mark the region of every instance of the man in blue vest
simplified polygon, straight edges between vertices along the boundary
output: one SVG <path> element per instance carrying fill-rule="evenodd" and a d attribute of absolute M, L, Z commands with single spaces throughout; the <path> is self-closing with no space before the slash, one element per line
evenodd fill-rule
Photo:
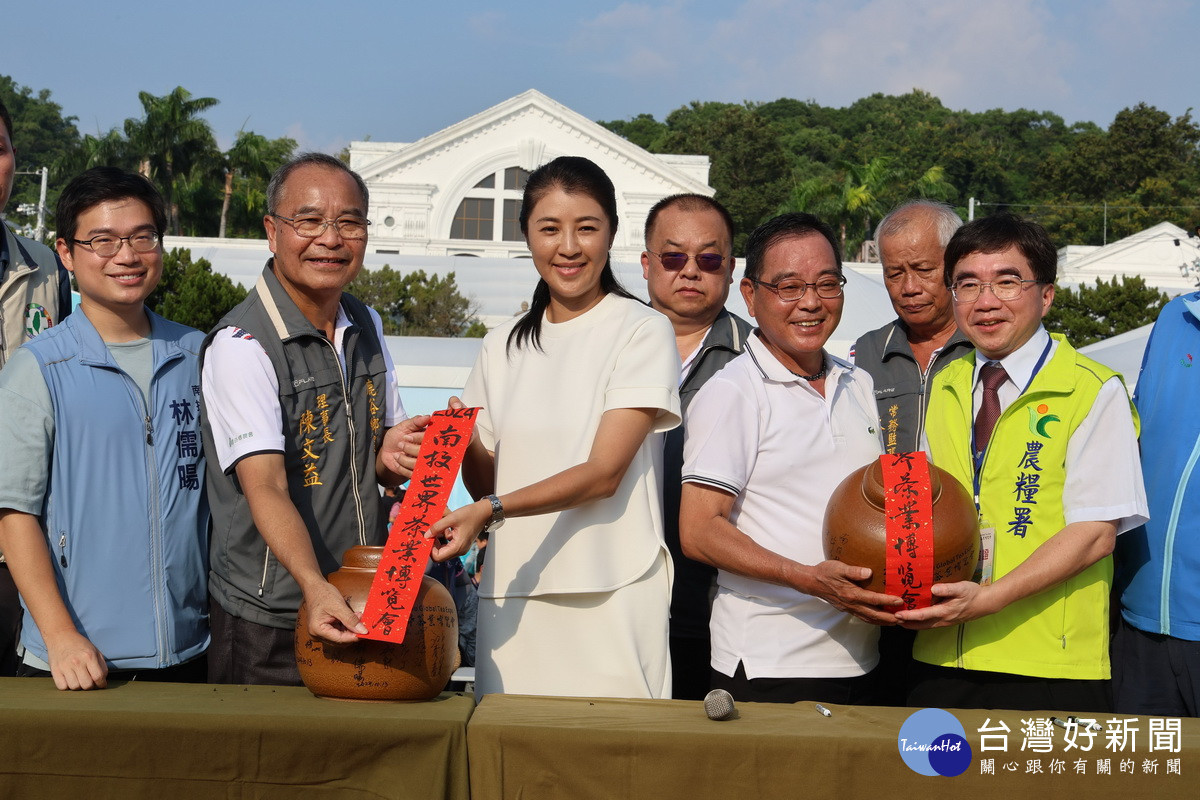
<path fill-rule="evenodd" d="M 150 313 L 143 303 L 161 279 L 165 214 L 161 195 L 144 177 L 101 166 L 84 172 L 66 187 L 57 206 L 58 254 L 76 279 L 81 297 L 79 312 L 19 348 L 0 374 L 0 539 L 25 607 L 22 641 L 26 651 L 19 675 L 52 676 L 59 689 L 104 688 L 109 677 L 189 682 L 205 680 L 204 652 L 208 644 L 205 549 L 208 519 L 199 431 L 199 350 L 203 334 Z"/>
<path fill-rule="evenodd" d="M 958 230 L 945 249 L 945 275 L 954 298 L 954 319 L 977 349 L 945 367 L 935 378 L 925 423 L 933 461 L 974 491 L 983 542 L 981 580 L 933 585 L 934 606 L 895 613 L 902 624 L 920 629 L 914 648 L 917 682 L 908 704 L 962 708 L 1065 709 L 1100 712 L 1111 709 L 1108 628 L 1113 546 L 1118 534 L 1145 521 L 1147 512 L 1131 405 L 1119 375 L 1076 352 L 1063 337 L 1046 333 L 1041 321 L 1053 302 L 1058 253 L 1041 226 L 1006 213 L 972 221 Z"/>
<path fill-rule="evenodd" d="M 1173 299 L 1159 314 L 1145 352 L 1134 398 L 1142 423 L 1141 446 L 1151 518 L 1144 526 L 1119 538 L 1116 554 L 1116 579 L 1120 601 L 1120 619 L 1113 643 L 1113 673 L 1116 712 L 1168 716 L 1200 716 L 1200 473 L 1195 469 L 1200 448 L 1200 417 L 1196 406 L 1200 391 L 1200 293 L 1194 292 Z"/>
<path fill-rule="evenodd" d="M 386 519 L 380 515 L 380 485 L 395 486 L 410 477 L 425 417 L 405 419 L 378 314 L 343 290 L 361 270 L 366 249 L 368 196 L 363 180 L 335 157 L 309 152 L 277 169 L 268 187 L 268 212 L 263 221 L 273 256 L 248 297 L 221 320 L 206 339 L 203 352 L 204 435 L 214 524 L 210 551 L 213 645 L 209 654 L 210 682 L 299 684 L 292 637 L 300 604 L 306 603 L 304 624 L 311 635 L 332 643 L 348 643 L 367 630 L 325 576 L 339 568 L 344 552 L 354 545 L 383 545 Z"/>

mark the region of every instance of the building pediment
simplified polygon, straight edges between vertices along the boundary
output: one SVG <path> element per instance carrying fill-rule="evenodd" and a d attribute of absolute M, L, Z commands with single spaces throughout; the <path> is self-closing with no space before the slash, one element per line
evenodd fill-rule
<path fill-rule="evenodd" d="M 413 143 L 353 142 L 350 146 L 350 163 L 370 188 L 371 243 L 374 248 L 399 253 L 512 257 L 526 254 L 524 242 L 515 225 L 516 210 L 527 173 L 560 155 L 586 156 L 604 169 L 616 187 L 620 221 L 613 249 L 615 257 L 633 258 L 641 251 L 644 220 L 651 206 L 660 198 L 676 193 L 714 194 L 707 182 L 710 162 L 706 155 L 653 154 L 537 91 L 529 90 Z"/>
<path fill-rule="evenodd" d="M 464 154 L 469 161 L 473 152 L 492 151 L 499 145 L 519 159 L 511 165 L 531 171 L 557 155 L 600 155 L 596 163 L 615 159 L 648 177 L 673 186 L 687 186 L 687 191 L 712 194 L 707 182 L 707 157 L 670 155 L 660 158 L 536 90 L 531 89 L 455 124 L 412 143 L 399 145 L 392 152 L 381 152 L 387 143 L 351 143 L 352 154 L 360 148 L 379 157 L 369 161 L 365 158 L 352 164 L 367 183 L 409 182 L 409 175 L 421 171 L 424 162 L 454 158 L 462 166 Z M 704 179 L 696 178 L 695 164 L 703 164 Z"/>

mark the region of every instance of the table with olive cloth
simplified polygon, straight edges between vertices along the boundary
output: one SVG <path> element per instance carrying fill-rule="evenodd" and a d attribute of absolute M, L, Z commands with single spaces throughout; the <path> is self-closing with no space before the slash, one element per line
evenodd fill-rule
<path fill-rule="evenodd" d="M 1181 720 L 1181 752 L 1149 751 L 1149 718 L 1139 719 L 1135 753 L 1107 751 L 1105 732 L 1096 735 L 1091 753 L 1065 752 L 1060 729 L 1054 727 L 1053 752 L 1022 751 L 1022 720 L 1066 713 L 954 710 L 974 754 L 966 772 L 954 778 L 920 775 L 909 769 L 898 754 L 899 728 L 916 709 L 827 705 L 832 716 L 821 716 L 812 703 L 782 704 L 737 703 L 739 718 L 720 722 L 708 721 L 699 701 L 577 699 L 488 695 L 477 708 L 468 727 L 472 800 L 563 798 L 576 800 L 622 798 L 685 798 L 689 800 L 744 798 L 961 798 L 1082 797 L 1088 798 L 1200 797 L 1200 719 Z M 1003 723 L 1010 727 L 1007 752 L 980 752 L 980 727 Z M 1111 774 L 1097 774 L 1096 758 L 1111 758 Z M 980 756 L 994 760 L 994 774 L 982 774 Z M 1135 774 L 1121 773 L 1122 760 L 1133 759 Z M 1168 759 L 1179 759 L 1179 774 L 1168 774 Z M 1086 759 L 1086 775 L 1075 774 L 1078 758 Z M 1029 772 L 1033 760 L 1039 760 L 1041 773 Z M 1154 773 L 1146 773 L 1148 759 L 1157 761 Z M 1123 715 L 1102 715 L 1101 724 Z"/>
<path fill-rule="evenodd" d="M 0 798 L 147 798 L 177 800 L 196 798 L 468 798 L 466 730 L 474 705 L 472 697 L 450 692 L 425 703 L 356 703 L 316 698 L 305 688 L 284 687 L 115 682 L 103 691 L 59 692 L 50 679 L 0 678 Z"/>

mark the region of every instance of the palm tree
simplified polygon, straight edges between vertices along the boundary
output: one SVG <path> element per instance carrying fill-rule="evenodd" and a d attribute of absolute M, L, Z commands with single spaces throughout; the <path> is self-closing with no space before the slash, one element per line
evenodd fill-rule
<path fill-rule="evenodd" d="M 273 140 L 243 129 L 230 149 L 224 155 L 224 187 L 218 237 L 226 237 L 228 215 L 233 194 L 235 177 L 241 179 L 245 204 L 247 208 L 263 207 L 265 203 L 265 187 L 270 176 L 276 168 L 285 163 L 297 146 L 296 141 L 287 137 Z"/>
<path fill-rule="evenodd" d="M 97 166 L 115 166 L 123 168 L 130 168 L 136 164 L 136 159 L 131 153 L 127 142 L 120 130 L 113 128 L 106 133 L 97 135 L 85 134 L 78 144 L 59 158 L 54 165 L 55 175 L 72 177 L 90 168 Z"/>
<path fill-rule="evenodd" d="M 914 197 L 949 201 L 957 192 L 945 178 L 945 168 L 935 165 L 914 178 L 909 170 L 892 166 L 892 159 L 880 156 L 863 163 L 840 162 L 838 172 L 808 179 L 796 185 L 782 211 L 807 211 L 839 227 L 843 252 L 846 248 L 848 227 L 853 224 L 861 228 L 861 242 L 871 237 L 873 223 L 879 220 L 898 202 Z"/>
<path fill-rule="evenodd" d="M 144 119 L 126 119 L 125 133 L 133 152 L 139 156 L 139 170 L 157 183 L 166 200 L 169 232 L 179 235 L 180 230 L 179 211 L 177 197 L 181 182 L 195 171 L 209 171 L 218 163 L 219 155 L 211 127 L 198 115 L 219 103 L 217 99 L 209 97 L 194 98 L 184 87 L 178 87 L 160 98 L 142 90 L 138 95 L 145 112 Z"/>

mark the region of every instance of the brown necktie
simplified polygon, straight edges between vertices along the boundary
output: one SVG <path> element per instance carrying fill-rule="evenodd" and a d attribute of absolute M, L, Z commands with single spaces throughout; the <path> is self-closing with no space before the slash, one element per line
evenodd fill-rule
<path fill-rule="evenodd" d="M 980 453 L 985 450 L 1000 414 L 1000 405 L 997 389 L 1007 378 L 1007 373 L 998 361 L 989 361 L 980 369 L 980 378 L 983 388 L 981 405 L 974 424 L 974 435 L 976 452 Z"/>

